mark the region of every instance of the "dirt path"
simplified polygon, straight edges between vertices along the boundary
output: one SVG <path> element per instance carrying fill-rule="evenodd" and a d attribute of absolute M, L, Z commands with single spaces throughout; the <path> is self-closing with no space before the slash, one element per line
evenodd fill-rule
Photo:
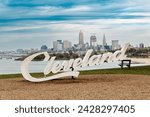
<path fill-rule="evenodd" d="M 4 79 L 0 79 L 0 99 L 52 99 L 67 99 L 65 100 L 72 99 L 93 99 L 97 100 L 102 99 L 132 99 L 150 99 L 150 76 L 144 75 L 126 75 L 122 74 L 124 75 L 82 75 L 78 78 L 74 80 L 67 78 L 56 80 L 40 83 L 33 83 L 26 81 L 22 78 Z"/>

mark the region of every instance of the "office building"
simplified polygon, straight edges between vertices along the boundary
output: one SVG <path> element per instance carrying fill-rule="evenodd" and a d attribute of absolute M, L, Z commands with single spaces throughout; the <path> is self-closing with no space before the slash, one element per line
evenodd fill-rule
<path fill-rule="evenodd" d="M 79 44 L 80 48 L 83 48 L 84 46 L 84 35 L 82 31 L 80 29 L 79 36 Z"/>
<path fill-rule="evenodd" d="M 45 45 L 42 45 L 41 47 L 41 51 L 47 51 L 48 49 L 49 48 Z"/>
<path fill-rule="evenodd" d="M 144 48 L 144 43 L 140 43 L 139 47 L 142 48 Z"/>
<path fill-rule="evenodd" d="M 53 42 L 53 47 L 54 51 L 59 51 L 63 50 L 63 44 L 62 40 L 58 40 Z"/>
<path fill-rule="evenodd" d="M 120 49 L 119 40 L 112 40 L 112 50 L 115 50 Z"/>
<path fill-rule="evenodd" d="M 105 35 L 104 33 L 103 38 L 103 46 L 106 46 L 107 45 Z"/>
<path fill-rule="evenodd" d="M 97 45 L 97 39 L 95 35 L 92 35 L 90 38 L 90 47 L 96 47 Z"/>
<path fill-rule="evenodd" d="M 71 42 L 67 40 L 64 40 L 63 45 L 63 49 L 67 49 L 71 48 Z"/>

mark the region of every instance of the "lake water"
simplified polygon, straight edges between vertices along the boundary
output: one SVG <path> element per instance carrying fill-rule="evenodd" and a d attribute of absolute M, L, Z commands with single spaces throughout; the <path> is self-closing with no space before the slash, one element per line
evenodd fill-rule
<path fill-rule="evenodd" d="M 21 63 L 21 61 L 15 61 L 12 59 L 0 59 L 0 74 L 10 74 L 21 73 L 20 69 Z M 86 68 L 79 69 L 80 71 L 84 70 L 97 69 L 103 69 L 116 68 L 121 67 L 117 64 L 121 63 L 117 61 L 117 62 L 108 63 L 104 63 L 98 66 L 88 67 L 84 67 Z M 30 72 L 43 72 L 44 69 L 47 63 L 47 62 L 38 61 L 37 63 L 37 61 L 33 61 L 30 66 L 29 68 Z M 147 64 L 133 64 L 130 66 L 140 66 L 145 65 Z"/>

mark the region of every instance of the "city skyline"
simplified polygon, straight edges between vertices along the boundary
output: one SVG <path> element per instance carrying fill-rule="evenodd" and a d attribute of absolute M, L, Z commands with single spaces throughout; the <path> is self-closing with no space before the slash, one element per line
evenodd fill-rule
<path fill-rule="evenodd" d="M 113 45 L 117 47 L 116 49 L 120 49 L 125 43 L 124 44 L 119 41 L 120 40 L 114 40 L 116 39 L 111 40 L 107 39 L 105 33 L 103 35 L 101 39 L 97 39 L 96 33 L 89 33 L 91 34 L 88 41 L 85 41 L 84 38 L 84 32 L 80 30 L 78 33 L 78 39 L 77 43 L 72 43 L 72 42 L 68 40 L 58 39 L 60 40 L 55 40 L 52 42 L 52 46 L 47 45 L 49 44 L 38 45 L 40 46 L 33 48 L 35 47 L 27 48 L 17 48 L 13 50 L 0 50 L 2 52 L 14 52 L 19 50 L 20 51 L 30 51 L 37 52 L 41 50 L 43 49 L 41 48 L 45 48 L 42 50 L 46 51 L 50 50 L 59 51 L 64 51 L 75 47 L 76 45 L 79 50 L 82 49 L 90 49 L 92 47 L 97 47 L 101 46 L 101 51 L 106 50 L 102 47 L 107 46 L 112 47 L 112 50 L 116 50 L 115 49 L 115 48 L 113 49 Z M 140 48 L 149 47 L 150 49 L 150 46 L 145 46 L 146 44 L 142 42 L 140 43 L 139 43 L 135 46 L 130 43 L 132 47 L 136 48 Z M 82 38 L 82 45 L 81 42 L 81 36 Z M 117 43 L 118 47 L 116 45 Z M 88 48 L 86 47 L 89 46 Z M 108 43 L 109 42 L 111 43 Z M 46 48 L 48 49 L 45 49 Z"/>
<path fill-rule="evenodd" d="M 72 0 L 68 1 L 58 0 L 50 0 L 52 1 L 46 0 L 41 1 L 39 0 L 24 0 L 20 1 L 16 0 L 0 0 L 0 35 L 0 51 L 7 50 L 15 50 L 18 48 L 24 48 L 22 49 L 31 48 L 38 48 L 42 45 L 47 45 L 48 47 L 52 47 L 53 41 L 60 40 L 68 40 L 74 43 L 78 43 L 79 34 L 78 33 L 81 29 L 84 33 L 84 41 L 89 43 L 91 33 L 96 33 L 96 37 L 101 43 L 103 38 L 103 34 L 105 34 L 108 43 L 111 43 L 111 40 L 118 40 L 122 44 L 129 42 L 135 46 L 140 44 L 138 43 L 144 43 L 145 46 L 150 46 L 150 1 L 148 0 L 119 0 L 121 1 L 113 0 L 82 0 L 76 1 Z"/>

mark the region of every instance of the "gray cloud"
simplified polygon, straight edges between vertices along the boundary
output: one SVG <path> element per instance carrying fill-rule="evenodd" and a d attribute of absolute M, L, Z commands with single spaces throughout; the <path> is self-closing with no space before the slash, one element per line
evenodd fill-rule
<path fill-rule="evenodd" d="M 131 43 L 136 44 L 140 43 L 141 41 L 146 43 L 148 47 L 150 45 L 150 41 L 148 41 L 149 36 L 150 24 L 150 4 L 149 0 L 119 0 L 121 1 L 115 0 L 81 0 L 77 1 L 71 0 L 67 1 L 59 0 L 14 0 L 0 0 L 0 50 L 16 48 L 23 47 L 21 48 L 39 47 L 43 44 L 49 43 L 48 46 L 52 48 L 52 41 L 59 39 L 66 39 L 70 40 L 74 43 L 78 43 L 78 33 L 81 28 L 85 34 L 85 40 L 88 41 L 91 33 L 96 33 L 100 43 L 102 38 L 103 33 L 107 33 L 106 34 L 109 44 L 111 39 L 119 39 L 122 44 L 127 41 L 131 41 Z M 10 45 L 9 47 L 5 47 L 4 45 Z M 30 43 L 29 46 L 25 44 Z M 16 46 L 11 47 L 15 44 Z"/>

